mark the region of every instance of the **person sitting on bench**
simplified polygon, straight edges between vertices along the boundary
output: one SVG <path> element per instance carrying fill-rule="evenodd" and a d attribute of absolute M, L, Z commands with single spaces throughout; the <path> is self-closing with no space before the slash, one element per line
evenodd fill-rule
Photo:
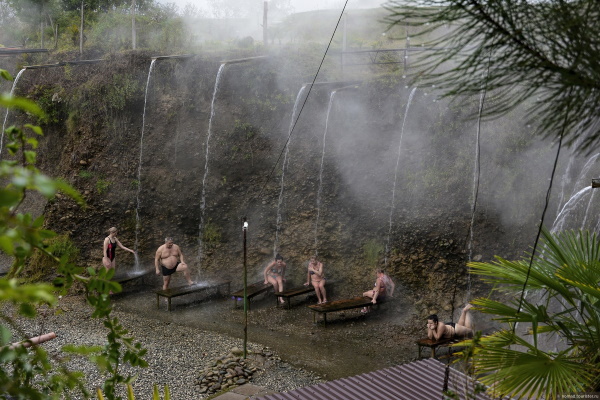
<path fill-rule="evenodd" d="M 270 262 L 264 270 L 264 283 L 267 284 L 269 283 L 273 286 L 275 293 L 284 291 L 283 283 L 285 280 L 285 274 L 286 264 L 280 254 L 277 254 L 274 260 Z M 279 300 L 281 304 L 285 304 L 285 300 L 279 296 Z"/>
<path fill-rule="evenodd" d="M 439 322 L 437 314 L 429 315 L 427 323 L 427 334 L 429 339 L 438 340 L 442 338 L 461 338 L 472 337 L 473 333 L 473 325 L 471 316 L 469 311 L 472 306 L 471 304 L 467 304 L 462 310 L 458 323 L 449 323 Z"/>
<path fill-rule="evenodd" d="M 384 300 L 389 294 L 390 298 L 393 294 L 395 287 L 395 285 L 391 278 L 387 275 L 383 269 L 377 269 L 377 278 L 373 289 L 363 293 L 363 296 L 367 297 L 372 298 L 372 303 L 375 304 L 377 303 L 377 299 Z M 369 310 L 366 306 L 360 311 L 363 313 L 367 313 Z"/>
<path fill-rule="evenodd" d="M 316 255 L 312 255 L 308 264 L 307 282 L 303 285 L 308 286 L 311 282 L 315 290 L 317 296 L 318 302 L 317 304 L 327 303 L 327 300 L 325 286 L 326 281 L 324 275 L 324 268 L 322 263 L 318 260 Z"/>

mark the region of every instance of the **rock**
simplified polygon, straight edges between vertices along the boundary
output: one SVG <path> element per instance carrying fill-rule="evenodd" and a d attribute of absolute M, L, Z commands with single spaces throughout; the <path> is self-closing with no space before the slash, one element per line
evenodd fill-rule
<path fill-rule="evenodd" d="M 231 351 L 231 355 L 232 354 L 236 356 L 242 356 L 243 354 L 243 350 L 239 349 L 238 347 L 234 347 Z"/>

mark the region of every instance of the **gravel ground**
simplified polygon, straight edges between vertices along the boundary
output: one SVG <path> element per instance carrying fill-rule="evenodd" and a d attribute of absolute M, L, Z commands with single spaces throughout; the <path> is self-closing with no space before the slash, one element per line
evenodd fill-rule
<path fill-rule="evenodd" d="M 122 374 L 133 373 L 139 375 L 133 385 L 136 398 L 143 399 L 151 398 L 153 384 L 163 385 L 168 384 L 173 400 L 201 399 L 209 396 L 199 394 L 199 387 L 195 382 L 203 369 L 212 365 L 215 359 L 226 356 L 235 348 L 241 349 L 244 344 L 241 340 L 217 333 L 205 331 L 171 322 L 166 322 L 153 319 L 149 314 L 114 311 L 113 316 L 118 318 L 121 323 L 148 351 L 144 358 L 150 364 L 148 368 L 133 370 L 125 368 Z M 100 320 L 90 318 L 91 310 L 82 296 L 68 296 L 60 300 L 57 308 L 42 310 L 43 316 L 34 320 L 24 320 L 21 325 L 29 338 L 43 333 L 56 332 L 57 338 L 42 345 L 54 359 L 64 358 L 64 353 L 59 349 L 66 344 L 89 345 L 101 345 L 105 343 L 107 331 Z M 302 368 L 296 368 L 285 362 L 272 350 L 256 343 L 248 343 L 249 361 L 260 370 L 254 375 L 253 384 L 279 392 L 323 382 L 319 376 Z M 100 387 L 103 381 L 101 373 L 89 362 L 80 358 L 74 358 L 67 361 L 68 368 L 84 371 L 88 379 L 90 389 Z"/>

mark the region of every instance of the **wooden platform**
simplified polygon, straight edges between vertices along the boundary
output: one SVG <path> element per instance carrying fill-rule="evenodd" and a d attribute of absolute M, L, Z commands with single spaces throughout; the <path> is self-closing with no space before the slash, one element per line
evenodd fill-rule
<path fill-rule="evenodd" d="M 323 319 L 325 326 L 327 322 L 327 313 L 341 311 L 351 309 L 373 306 L 372 299 L 368 297 L 360 296 L 353 298 L 340 300 L 329 302 L 322 304 L 312 305 L 308 306 L 313 312 L 313 322 L 316 322 L 316 313 L 320 313 L 323 314 Z M 379 305 L 382 302 L 377 302 L 375 306 Z"/>
<path fill-rule="evenodd" d="M 437 340 L 427 338 L 423 338 L 416 341 L 417 346 L 418 350 L 418 359 L 421 359 L 421 351 L 423 347 L 427 347 L 431 349 L 431 353 L 430 358 L 436 358 L 436 351 L 438 347 L 446 347 L 459 342 L 463 339 L 457 338 L 442 338 L 436 341 Z"/>
<path fill-rule="evenodd" d="M 220 292 L 222 287 L 227 286 L 227 294 L 230 290 L 230 281 L 221 280 L 223 281 L 216 281 L 204 282 L 192 285 L 188 285 L 174 288 L 170 288 L 165 290 L 159 290 L 155 292 L 157 296 L 157 309 L 161 308 L 160 307 L 160 297 L 166 297 L 168 301 L 168 311 L 171 311 L 171 300 L 172 298 L 203 291 L 207 291 L 211 289 L 217 289 L 218 292 Z"/>
<path fill-rule="evenodd" d="M 298 287 L 280 292 L 275 292 L 274 294 L 276 302 L 278 303 L 278 298 L 281 297 L 286 300 L 287 308 L 290 309 L 291 307 L 291 298 L 297 296 L 309 293 L 314 292 L 314 287 L 311 285 L 303 286 Z"/>
<path fill-rule="evenodd" d="M 246 295 L 249 300 L 256 296 L 269 290 L 274 287 L 269 283 L 265 284 L 264 281 L 260 281 L 253 284 L 247 286 L 246 291 Z M 238 301 L 243 301 L 244 293 L 244 288 L 233 293 L 232 292 L 232 296 L 234 301 L 234 307 L 238 307 L 237 306 Z"/>

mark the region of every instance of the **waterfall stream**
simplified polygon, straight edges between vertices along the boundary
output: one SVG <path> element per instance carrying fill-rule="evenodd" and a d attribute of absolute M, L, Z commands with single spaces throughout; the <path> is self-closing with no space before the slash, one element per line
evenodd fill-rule
<path fill-rule="evenodd" d="M 415 87 L 411 90 L 406 106 L 402 125 L 401 127 L 398 151 L 394 176 L 394 180 L 392 192 L 392 197 L 390 206 L 389 223 L 389 227 L 387 241 L 385 249 L 385 260 L 384 265 L 387 265 L 389 252 L 391 251 L 390 246 L 391 237 L 393 222 L 393 215 L 395 208 L 395 200 L 397 181 L 399 165 L 400 164 L 402 147 L 403 138 L 409 109 L 411 103 L 414 95 L 418 87 Z"/>
<path fill-rule="evenodd" d="M 331 91 L 327 112 L 325 126 L 323 137 L 322 153 L 319 174 L 319 184 L 318 188 L 316 204 L 317 212 L 315 224 L 314 235 L 314 241 L 315 255 L 318 255 L 318 230 L 320 219 L 321 203 L 323 176 L 324 164 L 326 149 L 326 140 L 330 115 L 334 99 L 338 90 Z"/>
<path fill-rule="evenodd" d="M 141 203 L 140 199 L 141 187 L 142 161 L 143 153 L 143 144 L 145 128 L 146 111 L 151 75 L 155 65 L 156 59 L 152 59 L 149 69 L 145 92 L 143 114 L 142 125 L 140 139 L 140 145 L 138 169 L 137 182 L 136 209 L 136 220 L 135 243 L 134 251 L 136 251 L 135 264 L 135 269 L 139 270 L 139 260 L 137 256 L 139 241 L 139 234 L 141 226 L 140 213 L 139 215 Z"/>
<path fill-rule="evenodd" d="M 551 229 L 551 233 L 555 233 L 560 231 L 563 229 L 566 218 L 575 208 L 579 202 L 583 199 L 586 193 L 591 190 L 591 186 L 586 186 L 570 198 L 564 206 L 556 218 L 553 224 Z"/>
<path fill-rule="evenodd" d="M 210 140 L 212 133 L 212 125 L 215 114 L 215 102 L 217 95 L 221 78 L 226 65 L 226 63 L 222 63 L 219 68 L 216 78 L 211 103 L 211 109 L 207 136 L 205 145 L 206 149 L 205 156 L 205 164 L 204 173 L 202 181 L 202 188 L 200 206 L 199 242 L 198 259 L 199 265 L 202 261 L 203 255 L 203 238 L 202 240 L 205 224 L 206 193 L 206 180 L 209 170 Z"/>
<path fill-rule="evenodd" d="M 8 119 L 9 113 L 9 109 L 7 108 L 5 115 L 4 121 L 3 122 L 2 131 L 0 135 L 0 160 L 2 154 L 4 137 L 5 135 L 6 124 Z M 10 94 L 11 98 L 13 96 L 18 82 L 21 76 L 25 70 L 25 68 L 24 68 L 19 71 L 19 72 L 15 78 L 11 89 Z"/>
<path fill-rule="evenodd" d="M 281 228 L 282 218 L 281 212 L 283 203 L 284 185 L 285 172 L 289 164 L 289 151 L 291 143 L 291 137 L 292 131 L 296 122 L 296 115 L 298 107 L 308 84 L 304 84 L 301 88 L 298 93 L 293 107 L 288 134 L 288 140 L 285 148 L 280 185 L 280 190 L 277 208 L 276 231 L 273 252 L 274 256 L 278 253 L 279 241 L 279 236 Z"/>

